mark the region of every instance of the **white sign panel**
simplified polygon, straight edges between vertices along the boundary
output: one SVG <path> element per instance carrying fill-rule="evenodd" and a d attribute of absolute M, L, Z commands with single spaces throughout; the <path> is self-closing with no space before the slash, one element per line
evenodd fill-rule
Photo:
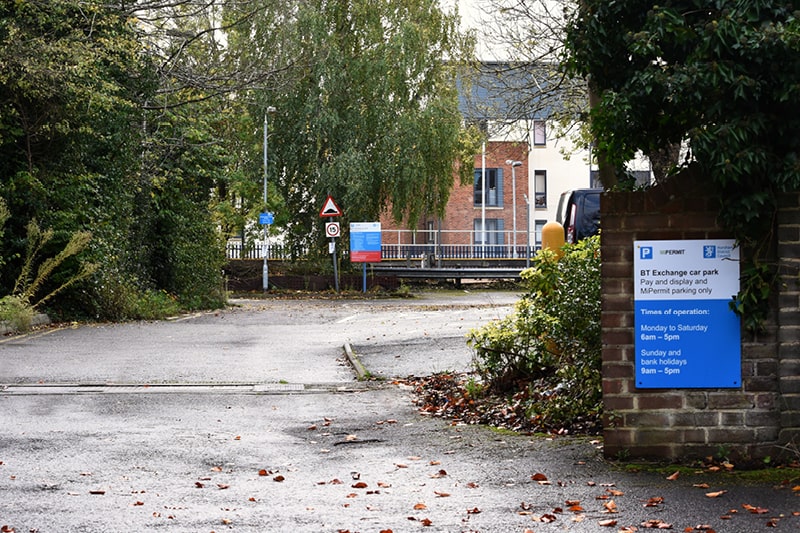
<path fill-rule="evenodd" d="M 636 382 L 637 388 L 737 388 L 741 386 L 741 352 L 740 319 L 730 308 L 730 303 L 739 290 L 739 252 L 732 239 L 715 240 L 641 241 L 634 242 L 634 279 Z"/>

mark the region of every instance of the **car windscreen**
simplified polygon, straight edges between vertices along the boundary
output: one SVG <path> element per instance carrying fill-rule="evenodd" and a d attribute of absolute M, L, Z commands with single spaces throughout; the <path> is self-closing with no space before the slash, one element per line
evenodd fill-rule
<path fill-rule="evenodd" d="M 577 236 L 579 240 L 597 233 L 600 227 L 600 193 L 591 193 L 583 196 L 583 208 L 581 214 L 581 219 L 578 225 Z"/>

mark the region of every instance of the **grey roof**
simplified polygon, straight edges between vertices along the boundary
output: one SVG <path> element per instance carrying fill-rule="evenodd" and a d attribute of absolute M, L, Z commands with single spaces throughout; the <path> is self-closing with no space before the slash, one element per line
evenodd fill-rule
<path fill-rule="evenodd" d="M 560 106 L 562 77 L 557 71 L 557 65 L 540 63 L 484 62 L 471 71 L 464 71 L 458 81 L 460 111 L 467 121 L 472 122 L 491 120 L 508 122 L 517 120 L 544 119 L 552 115 L 556 106 Z"/>

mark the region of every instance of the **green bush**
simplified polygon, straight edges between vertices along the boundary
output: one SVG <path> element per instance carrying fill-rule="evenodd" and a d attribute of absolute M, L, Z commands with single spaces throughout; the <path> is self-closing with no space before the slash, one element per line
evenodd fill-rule
<path fill-rule="evenodd" d="M 13 331 L 22 332 L 29 330 L 32 324 L 34 318 L 35 312 L 31 306 L 17 296 L 8 295 L 0 299 L 0 322 L 10 327 Z"/>
<path fill-rule="evenodd" d="M 148 288 L 131 276 L 122 274 L 116 270 L 103 270 L 95 275 L 83 294 L 84 300 L 81 308 L 88 309 L 93 314 L 92 318 L 117 321 L 132 320 L 153 320 L 162 319 L 179 314 L 183 309 L 175 297 L 165 292 Z"/>
<path fill-rule="evenodd" d="M 517 304 L 513 313 L 507 317 L 470 332 L 467 341 L 476 351 L 475 370 L 491 391 L 502 394 L 513 394 L 525 391 L 527 415 L 549 426 L 572 423 L 576 419 L 597 415 L 601 411 L 600 268 L 599 235 L 564 247 L 564 256 L 559 260 L 553 252 L 545 250 L 539 252 L 533 261 L 533 266 L 521 274 L 527 291 Z"/>

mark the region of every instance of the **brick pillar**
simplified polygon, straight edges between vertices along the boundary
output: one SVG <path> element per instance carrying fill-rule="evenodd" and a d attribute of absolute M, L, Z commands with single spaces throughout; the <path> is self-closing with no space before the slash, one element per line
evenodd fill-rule
<path fill-rule="evenodd" d="M 780 441 L 787 445 L 800 439 L 800 193 L 783 194 L 780 202 L 778 217 L 778 256 L 779 274 L 781 278 L 780 291 L 777 299 L 778 344 L 778 352 L 781 404 L 781 424 Z"/>
<path fill-rule="evenodd" d="M 637 240 L 670 240 L 731 238 L 718 225 L 716 219 L 718 201 L 702 189 L 703 179 L 690 170 L 644 192 L 604 193 L 601 203 L 602 303 L 603 381 L 605 454 L 609 457 L 620 455 L 673 459 L 714 455 L 723 446 L 742 459 L 774 454 L 782 419 L 778 400 L 778 365 L 773 324 L 766 334 L 758 338 L 747 338 L 742 346 L 742 387 L 738 389 L 635 389 L 633 268 L 633 242 Z M 787 354 L 781 365 L 782 389 L 794 392 L 792 409 L 785 408 L 782 417 L 800 419 L 800 356 L 797 349 L 800 338 L 800 324 L 791 338 L 785 338 Z M 800 262 L 800 207 L 794 215 L 797 219 L 794 255 Z M 796 313 L 800 307 L 800 285 L 795 281 L 792 310 Z M 799 263 L 794 266 L 796 279 Z"/>

